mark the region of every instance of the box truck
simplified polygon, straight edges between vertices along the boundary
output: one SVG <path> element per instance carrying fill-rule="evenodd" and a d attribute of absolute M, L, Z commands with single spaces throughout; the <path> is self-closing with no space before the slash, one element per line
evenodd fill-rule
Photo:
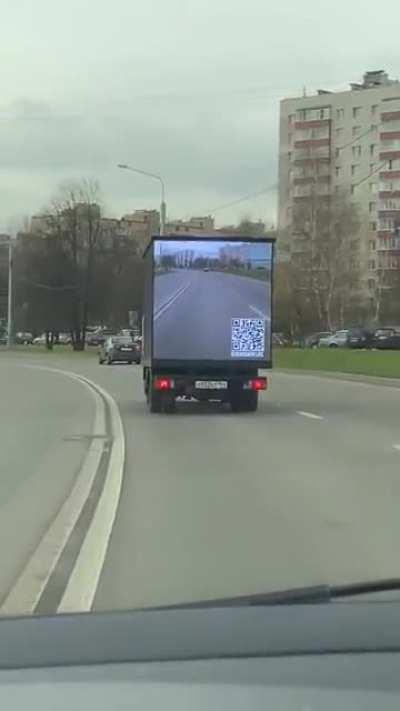
<path fill-rule="evenodd" d="M 274 239 L 229 236 L 185 236 L 170 235 L 153 237 L 145 252 L 146 270 L 143 324 L 143 378 L 145 395 L 151 412 L 173 412 L 177 399 L 214 400 L 229 403 L 233 412 L 251 412 L 257 409 L 259 392 L 267 388 L 267 378 L 258 371 L 271 368 L 272 302 L 272 280 L 274 253 Z"/>

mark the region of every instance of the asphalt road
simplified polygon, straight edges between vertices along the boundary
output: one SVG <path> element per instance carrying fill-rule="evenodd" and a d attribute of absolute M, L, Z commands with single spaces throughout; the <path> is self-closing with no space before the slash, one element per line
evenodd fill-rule
<path fill-rule="evenodd" d="M 207 359 L 224 360 L 231 357 L 231 318 L 247 318 L 267 320 L 265 329 L 269 329 L 269 307 L 266 283 L 260 280 L 231 274 L 182 269 L 156 276 L 154 290 L 154 357 L 159 358 Z M 266 345 L 270 335 L 266 332 Z"/>
<path fill-rule="evenodd" d="M 61 374 L 42 369 L 28 367 L 24 357 L 13 364 L 4 353 L 0 360 L 0 541 L 0 600 L 2 600 L 67 496 L 78 472 L 87 447 L 85 436 L 90 432 L 94 411 L 93 399 L 82 385 Z M 41 358 L 35 365 L 44 365 Z"/>
<path fill-rule="evenodd" d="M 400 435 L 398 418 L 400 389 L 317 377 L 272 373 L 270 390 L 264 396 L 258 413 L 234 415 L 217 405 L 180 404 L 176 416 L 148 414 L 141 389 L 141 369 L 134 365 L 97 366 L 96 360 L 80 356 L 59 360 L 60 366 L 79 372 L 99 383 L 113 395 L 119 405 L 126 436 L 126 465 L 120 504 L 93 607 L 99 610 L 157 605 L 326 583 L 339 583 L 400 575 L 398 544 L 400 533 Z M 58 445 L 66 431 L 88 430 L 84 415 L 90 416 L 90 406 L 83 391 L 74 393 L 48 374 L 36 382 L 35 393 L 45 387 L 47 406 L 45 441 Z M 7 455 L 7 472 L 2 474 L 9 492 L 15 476 L 29 488 L 29 473 L 37 457 L 29 415 L 15 405 L 11 421 L 4 405 L 1 413 L 8 440 L 32 442 L 28 447 Z M 40 489 L 33 485 L 30 518 L 19 515 L 18 523 L 1 515 L 3 554 L 16 530 L 19 537 L 35 524 L 35 517 L 45 517 L 54 484 L 54 471 L 45 468 L 39 472 Z M 22 377 L 16 368 L 8 371 L 7 400 L 12 401 L 16 381 Z M 27 511 L 24 487 L 12 496 L 14 511 Z M 60 463 L 56 482 L 69 480 Z M 73 426 L 69 417 L 80 402 L 80 413 Z M 43 416 L 37 395 L 31 406 Z M 28 375 L 21 384 L 21 393 L 28 388 Z"/>

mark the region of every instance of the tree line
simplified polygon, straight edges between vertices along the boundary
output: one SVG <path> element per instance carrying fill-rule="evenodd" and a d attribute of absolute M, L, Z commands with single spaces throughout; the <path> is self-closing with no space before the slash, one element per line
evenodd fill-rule
<path fill-rule="evenodd" d="M 360 239 L 361 222 L 357 206 L 341 194 L 322 196 L 313 191 L 308 197 L 294 205 L 289 233 L 279 235 L 278 246 L 284 245 L 276 267 L 275 292 L 275 330 L 285 332 L 294 338 L 319 331 L 329 331 L 350 326 L 365 326 L 376 327 L 381 324 L 400 323 L 400 269 L 388 270 L 380 260 L 377 265 L 373 289 L 367 290 L 365 282 L 365 256 Z"/>
<path fill-rule="evenodd" d="M 103 226 L 99 187 L 94 181 L 84 181 L 63 186 L 47 211 L 42 229 L 20 235 L 14 253 L 13 267 L 14 283 L 14 318 L 15 330 L 46 334 L 46 341 L 50 349 L 59 332 L 68 332 L 71 336 L 73 350 L 84 350 L 88 325 L 103 324 L 115 329 L 127 325 L 130 310 L 141 312 L 144 278 L 144 266 L 137 243 L 132 239 L 121 236 Z"/>

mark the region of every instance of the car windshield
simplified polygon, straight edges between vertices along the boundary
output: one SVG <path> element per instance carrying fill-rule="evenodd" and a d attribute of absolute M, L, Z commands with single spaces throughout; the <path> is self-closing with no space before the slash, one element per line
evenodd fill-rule
<path fill-rule="evenodd" d="M 147 1 L 12 0 L 2 3 L 0 141 L 0 618 L 137 609 L 322 586 L 328 587 L 400 577 L 400 52 L 397 2 L 319 3 L 315 0 L 153 0 Z"/>

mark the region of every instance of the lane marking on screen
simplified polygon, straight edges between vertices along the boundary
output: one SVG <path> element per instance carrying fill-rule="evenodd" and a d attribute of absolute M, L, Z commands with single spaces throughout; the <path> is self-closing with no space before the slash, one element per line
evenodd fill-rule
<path fill-rule="evenodd" d="M 263 311 L 256 307 L 252 305 L 249 305 L 250 310 L 251 310 L 255 313 L 261 318 L 262 318 L 267 322 L 269 323 L 271 320 L 270 316 L 264 313 Z"/>
<path fill-rule="evenodd" d="M 191 281 L 181 287 L 170 297 L 164 303 L 159 306 L 157 310 L 154 314 L 154 320 L 156 320 L 167 311 L 174 302 L 188 290 L 191 285 Z"/>
<path fill-rule="evenodd" d="M 306 417 L 310 419 L 318 420 L 322 420 L 325 419 L 321 416 L 310 412 L 304 411 L 296 411 L 296 415 L 297 414 L 301 416 Z"/>

